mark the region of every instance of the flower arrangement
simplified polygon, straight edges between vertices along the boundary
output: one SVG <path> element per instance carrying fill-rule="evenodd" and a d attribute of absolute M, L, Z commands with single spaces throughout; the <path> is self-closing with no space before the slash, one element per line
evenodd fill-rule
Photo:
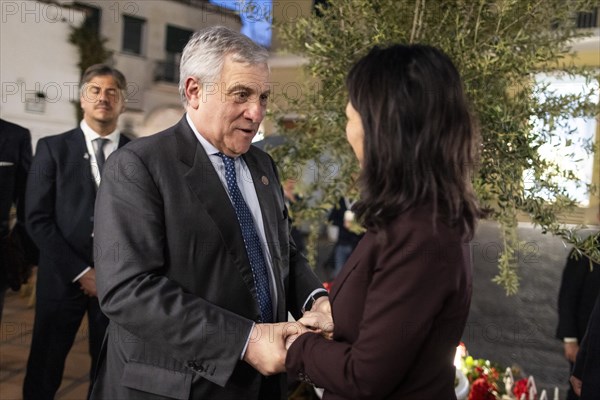
<path fill-rule="evenodd" d="M 469 394 L 466 400 L 550 400 L 545 390 L 538 396 L 534 378 L 531 376 L 527 378 L 522 378 L 515 381 L 514 376 L 521 376 L 521 372 L 517 367 L 509 368 L 505 368 L 496 363 L 483 359 L 476 359 L 468 354 L 463 343 L 457 348 L 457 355 L 455 361 L 456 366 L 466 377 L 470 386 Z M 559 400 L 559 390 L 555 387 L 553 400 Z"/>
<path fill-rule="evenodd" d="M 500 369 L 497 365 L 493 364 L 488 360 L 480 359 L 475 359 L 468 355 L 464 360 L 463 372 L 466 376 L 470 384 L 471 389 L 469 393 L 468 400 L 495 400 L 500 398 L 503 394 L 503 387 L 500 383 Z"/>

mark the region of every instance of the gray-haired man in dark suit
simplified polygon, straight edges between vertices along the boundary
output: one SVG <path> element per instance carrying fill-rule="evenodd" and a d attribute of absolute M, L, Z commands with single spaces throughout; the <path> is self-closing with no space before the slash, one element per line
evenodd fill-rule
<path fill-rule="evenodd" d="M 178 124 L 158 134 L 133 142 L 108 159 L 97 201 L 95 236 L 98 251 L 96 259 L 100 305 L 110 321 L 103 360 L 92 393 L 92 399 L 284 399 L 286 394 L 286 382 L 282 366 L 286 355 L 284 341 L 290 329 L 302 329 L 300 325 L 286 324 L 288 311 L 298 318 L 304 309 L 328 309 L 329 302 L 324 289 L 290 238 L 289 219 L 273 159 L 251 144 L 265 115 L 269 89 L 268 53 L 245 36 L 222 27 L 215 27 L 193 34 L 182 55 L 180 89 L 186 113 Z"/>

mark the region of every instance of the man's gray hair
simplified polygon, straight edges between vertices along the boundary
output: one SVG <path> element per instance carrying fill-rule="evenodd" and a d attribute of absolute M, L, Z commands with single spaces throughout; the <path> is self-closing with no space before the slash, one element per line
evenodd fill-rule
<path fill-rule="evenodd" d="M 224 26 L 213 26 L 194 33 L 184 48 L 180 64 L 180 73 L 179 90 L 183 105 L 188 106 L 185 91 L 185 83 L 188 77 L 196 77 L 202 84 L 218 82 L 223 66 L 226 57 L 231 55 L 233 61 L 252 65 L 263 64 L 268 64 L 269 53 L 266 49 L 256 44 L 249 38 Z"/>

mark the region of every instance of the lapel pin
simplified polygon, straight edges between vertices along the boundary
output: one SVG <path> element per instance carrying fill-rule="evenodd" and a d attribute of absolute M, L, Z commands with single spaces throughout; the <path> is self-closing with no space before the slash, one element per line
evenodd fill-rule
<path fill-rule="evenodd" d="M 263 175 L 261 178 L 262 183 L 265 185 L 269 185 L 269 181 L 267 177 Z"/>

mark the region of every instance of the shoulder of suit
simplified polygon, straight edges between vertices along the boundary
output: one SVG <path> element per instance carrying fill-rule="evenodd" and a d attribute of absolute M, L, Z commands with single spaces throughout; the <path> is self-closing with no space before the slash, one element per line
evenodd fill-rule
<path fill-rule="evenodd" d="M 257 155 L 258 156 L 263 156 L 270 157 L 270 155 L 266 152 L 258 147 L 254 145 L 251 145 L 248 151 L 248 153 L 252 153 Z"/>
<path fill-rule="evenodd" d="M 144 136 L 135 138 L 131 138 L 128 144 L 128 148 L 136 147 L 137 148 L 142 148 L 150 146 L 154 146 L 170 140 L 173 136 L 174 132 L 169 129 L 147 136 Z"/>
<path fill-rule="evenodd" d="M 455 240 L 462 241 L 459 227 L 450 227 L 439 215 L 435 218 L 432 204 L 424 204 L 424 205 L 412 208 L 392 219 L 388 227 L 391 236 L 401 240 L 405 237 L 413 241 L 442 241 L 446 242 Z"/>
<path fill-rule="evenodd" d="M 8 121 L 1 119 L 0 122 L 1 122 L 0 131 L 3 135 L 19 138 L 30 138 L 30 131 L 26 128 Z"/>
<path fill-rule="evenodd" d="M 143 159 L 150 158 L 160 158 L 165 152 L 165 150 L 175 145 L 174 133 L 170 128 L 161 132 L 147 136 L 130 139 L 126 144 L 119 149 L 119 153 L 128 151 Z"/>
<path fill-rule="evenodd" d="M 83 133 L 83 131 L 78 127 L 71 130 L 62 133 L 51 135 L 45 136 L 39 139 L 39 141 L 44 141 L 50 143 L 59 142 L 73 137 L 79 135 L 83 138 L 84 138 Z"/>
<path fill-rule="evenodd" d="M 275 166 L 275 163 L 273 159 L 268 153 L 253 145 L 251 145 L 246 155 L 254 158 L 260 162 L 263 163 L 269 163 Z"/>

